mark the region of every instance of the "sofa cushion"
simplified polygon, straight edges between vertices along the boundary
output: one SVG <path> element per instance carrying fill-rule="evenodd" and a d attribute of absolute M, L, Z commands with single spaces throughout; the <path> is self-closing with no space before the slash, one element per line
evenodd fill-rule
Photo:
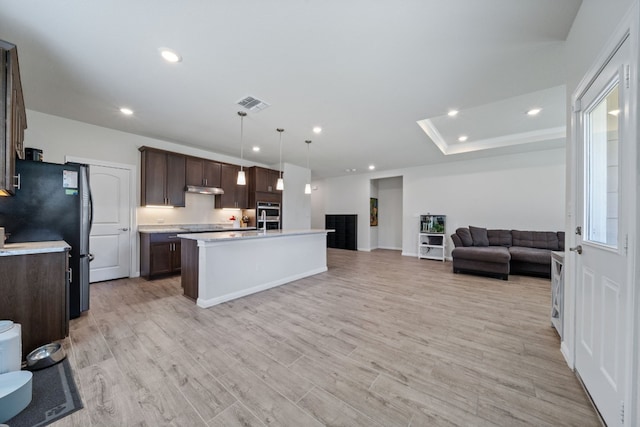
<path fill-rule="evenodd" d="M 489 246 L 489 241 L 486 228 L 475 227 L 473 226 L 469 226 L 469 230 L 472 237 L 473 242 L 473 246 L 484 247 Z"/>
<path fill-rule="evenodd" d="M 457 234 L 456 235 L 455 233 L 450 236 L 454 244 L 454 247 L 461 247 L 463 246 L 462 242 L 460 238 Z"/>
<path fill-rule="evenodd" d="M 558 231 L 559 249 L 560 251 L 564 251 L 565 249 L 565 233 L 564 231 L 560 231 L 559 233 Z"/>
<path fill-rule="evenodd" d="M 473 246 L 473 241 L 469 229 L 465 228 L 458 228 L 455 233 L 459 236 L 463 246 L 466 247 Z"/>
<path fill-rule="evenodd" d="M 508 248 L 496 246 L 497 247 L 462 247 L 453 249 L 452 254 L 453 257 L 459 259 L 464 259 L 489 262 L 498 263 L 508 263 L 511 258 Z"/>
<path fill-rule="evenodd" d="M 512 245 L 514 246 L 534 248 L 554 250 L 559 250 L 558 232 L 525 231 L 512 230 Z"/>
<path fill-rule="evenodd" d="M 515 246 L 511 246 L 508 250 L 511 256 L 511 260 L 515 262 L 524 262 L 536 264 L 540 264 L 551 265 L 551 250 L 547 249 L 543 249 L 527 247 Z"/>
<path fill-rule="evenodd" d="M 494 230 L 487 230 L 487 233 L 490 246 L 503 246 L 508 247 L 512 246 L 512 235 L 510 230 L 505 230 L 498 229 Z"/>

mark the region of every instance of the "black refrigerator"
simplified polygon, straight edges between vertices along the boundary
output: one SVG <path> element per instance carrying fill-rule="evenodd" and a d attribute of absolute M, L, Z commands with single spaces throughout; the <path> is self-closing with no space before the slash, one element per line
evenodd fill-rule
<path fill-rule="evenodd" d="M 83 312 L 89 310 L 89 262 L 92 257 L 89 251 L 89 236 L 92 220 L 92 203 L 89 184 L 89 173 L 87 165 L 74 163 L 58 164 L 35 161 L 16 160 L 16 173 L 18 177 L 18 185 L 14 196 L 0 197 L 0 225 L 9 235 L 6 243 L 65 240 L 71 247 L 69 263 L 70 271 L 69 298 L 69 311 L 71 319 L 77 317 Z"/>

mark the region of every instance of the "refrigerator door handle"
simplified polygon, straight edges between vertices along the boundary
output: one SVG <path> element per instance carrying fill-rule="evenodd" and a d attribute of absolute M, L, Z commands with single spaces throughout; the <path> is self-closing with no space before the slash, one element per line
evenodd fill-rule
<path fill-rule="evenodd" d="M 90 233 L 93 223 L 93 202 L 92 195 L 90 189 L 89 190 L 89 231 Z"/>

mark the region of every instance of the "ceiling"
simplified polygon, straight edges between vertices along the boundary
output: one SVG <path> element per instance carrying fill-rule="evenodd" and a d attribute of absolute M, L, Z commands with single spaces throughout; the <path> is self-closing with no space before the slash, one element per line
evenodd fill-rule
<path fill-rule="evenodd" d="M 259 154 L 245 148 L 245 159 L 264 164 L 277 164 L 279 152 L 277 127 L 283 127 L 283 161 L 305 167 L 307 160 L 306 140 L 310 138 L 310 166 L 316 178 L 366 172 L 369 165 L 387 170 L 469 158 L 560 147 L 565 143 L 560 131 L 564 126 L 564 43 L 582 0 L 367 0 L 181 1 L 151 0 L 90 2 L 85 0 L 0 0 L 0 38 L 18 45 L 25 102 L 28 109 L 238 157 L 240 150 L 239 100 L 251 95 L 270 105 L 259 113 L 249 111 L 244 123 L 244 147 L 261 146 Z M 458 135 L 469 134 L 468 147 L 445 155 L 424 130 L 424 120 L 429 120 L 449 147 L 456 147 Z M 158 53 L 163 46 L 177 51 L 184 59 L 175 65 L 165 62 Z M 535 106 L 544 109 L 531 121 L 524 111 Z M 547 136 L 523 141 L 522 135 L 527 132 Z M 471 142 L 503 141 L 476 149 Z M 126 105 L 135 113 L 124 117 L 118 109 Z M 461 111 L 452 121 L 446 114 L 452 108 Z M 322 126 L 322 134 L 313 134 L 313 126 Z"/>

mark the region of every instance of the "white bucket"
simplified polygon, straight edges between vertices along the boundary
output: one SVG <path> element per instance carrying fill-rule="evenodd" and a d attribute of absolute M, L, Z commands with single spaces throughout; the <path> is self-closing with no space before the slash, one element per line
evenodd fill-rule
<path fill-rule="evenodd" d="M 19 371 L 21 368 L 22 353 L 21 330 L 21 325 L 8 320 L 0 320 L 0 374 L 1 374 L 13 371 Z"/>

